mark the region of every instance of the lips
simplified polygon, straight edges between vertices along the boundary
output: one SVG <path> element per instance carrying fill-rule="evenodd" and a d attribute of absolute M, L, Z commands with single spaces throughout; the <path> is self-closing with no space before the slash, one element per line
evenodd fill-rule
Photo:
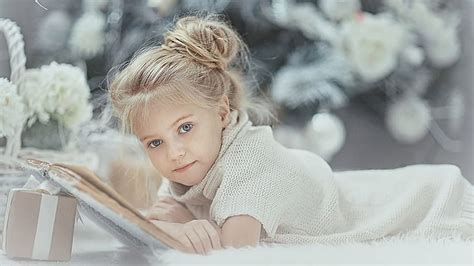
<path fill-rule="evenodd" d="M 187 170 L 193 166 L 196 161 L 194 161 L 181 167 L 177 168 L 174 170 L 173 171 L 179 172 L 183 172 Z"/>

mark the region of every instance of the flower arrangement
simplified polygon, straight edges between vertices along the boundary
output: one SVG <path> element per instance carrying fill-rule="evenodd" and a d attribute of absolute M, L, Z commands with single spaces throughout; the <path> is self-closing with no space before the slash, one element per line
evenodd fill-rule
<path fill-rule="evenodd" d="M 31 126 L 34 122 L 47 123 L 52 119 L 56 120 L 60 125 L 68 129 L 73 129 L 83 122 L 90 120 L 92 116 L 92 106 L 89 102 L 90 90 L 85 75 L 81 69 L 67 64 L 60 64 L 53 62 L 38 69 L 25 69 L 26 60 L 23 49 L 24 45 L 22 36 L 18 27 L 15 23 L 7 19 L 0 19 L 0 28 L 5 34 L 10 54 L 11 74 L 11 82 L 4 78 L 0 78 L 0 137 L 6 137 L 7 143 L 4 153 L 12 158 L 16 157 L 21 147 L 21 134 L 24 129 Z"/>
<path fill-rule="evenodd" d="M 20 83 L 21 90 L 20 94 L 26 103 L 28 111 L 28 126 L 30 126 L 35 122 L 47 123 L 52 118 L 56 119 L 59 123 L 69 128 L 73 128 L 83 122 L 90 120 L 92 116 L 92 107 L 88 100 L 90 96 L 89 88 L 84 74 L 82 70 L 76 67 L 66 64 L 60 64 L 53 62 L 49 65 L 43 66 L 39 69 L 31 69 L 26 71 Z"/>

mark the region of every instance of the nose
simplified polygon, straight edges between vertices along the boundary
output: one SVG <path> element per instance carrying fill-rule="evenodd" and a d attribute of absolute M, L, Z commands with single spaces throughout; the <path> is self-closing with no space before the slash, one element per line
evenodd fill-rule
<path fill-rule="evenodd" d="M 168 145 L 168 155 L 170 159 L 174 161 L 179 160 L 185 155 L 185 148 L 182 142 L 174 142 L 170 144 L 172 145 Z"/>

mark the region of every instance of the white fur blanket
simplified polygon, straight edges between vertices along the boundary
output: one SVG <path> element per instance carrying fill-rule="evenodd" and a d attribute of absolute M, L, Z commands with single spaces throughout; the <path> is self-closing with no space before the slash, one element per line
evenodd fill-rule
<path fill-rule="evenodd" d="M 8 259 L 2 251 L 0 251 L 0 265 L 166 265 L 199 264 L 204 265 L 247 264 L 302 264 L 323 265 L 346 264 L 373 264 L 377 265 L 394 264 L 432 264 L 451 265 L 456 264 L 473 265 L 474 242 L 465 241 L 455 238 L 439 240 L 432 240 L 403 237 L 393 237 L 365 243 L 351 243 L 334 246 L 320 245 L 316 244 L 297 246 L 260 246 L 255 248 L 229 249 L 216 251 L 206 256 L 191 254 L 186 254 L 173 250 L 153 256 L 148 256 L 134 251 L 124 245 L 90 221 L 85 217 L 85 224 L 78 223 L 76 227 L 71 261 L 63 262 L 16 260 Z"/>
<path fill-rule="evenodd" d="M 452 239 L 430 240 L 405 237 L 393 237 L 367 243 L 351 243 L 335 246 L 320 245 L 316 244 L 297 246 L 260 246 L 255 248 L 231 249 L 216 251 L 206 256 L 182 253 L 177 251 L 169 251 L 157 256 L 154 260 L 165 265 L 190 264 L 216 264 L 220 265 L 227 264 L 303 264 L 321 265 L 332 264 L 376 264 L 380 265 L 391 264 L 432 264 L 451 265 L 455 264 L 474 265 L 474 242 Z"/>

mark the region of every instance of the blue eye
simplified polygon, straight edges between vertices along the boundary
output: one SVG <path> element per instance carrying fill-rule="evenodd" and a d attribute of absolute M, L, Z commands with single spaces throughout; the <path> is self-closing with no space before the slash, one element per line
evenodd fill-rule
<path fill-rule="evenodd" d="M 162 141 L 160 140 L 153 140 L 149 142 L 148 147 L 154 149 L 152 148 L 157 148 L 160 144 L 161 146 Z"/>
<path fill-rule="evenodd" d="M 190 123 L 186 123 L 182 125 L 179 128 L 179 133 L 182 134 L 189 132 L 193 127 L 194 126 Z"/>

